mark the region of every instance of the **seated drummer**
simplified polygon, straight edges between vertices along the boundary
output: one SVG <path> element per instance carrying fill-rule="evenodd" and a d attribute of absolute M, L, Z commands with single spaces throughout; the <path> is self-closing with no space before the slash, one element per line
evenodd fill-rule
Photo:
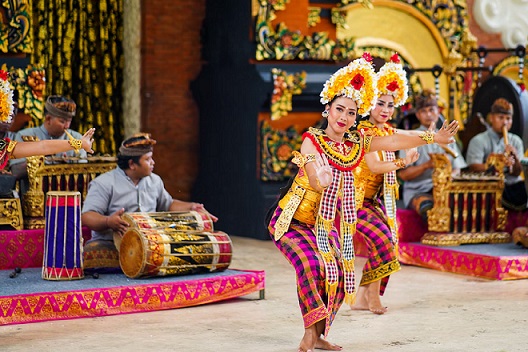
<path fill-rule="evenodd" d="M 490 128 L 486 131 L 476 135 L 470 140 L 467 151 L 466 158 L 468 164 L 471 171 L 478 172 L 486 172 L 486 161 L 491 153 L 507 154 L 505 173 L 505 186 L 502 197 L 502 204 L 507 209 L 515 211 L 526 211 L 528 199 L 525 184 L 521 176 L 522 167 L 520 161 L 521 158 L 524 153 L 524 147 L 523 140 L 518 136 L 510 132 L 513 122 L 513 105 L 503 97 L 495 100 L 491 107 L 488 117 L 488 121 Z"/>
<path fill-rule="evenodd" d="M 118 158 L 118 167 L 97 177 L 91 181 L 82 209 L 82 224 L 92 230 L 92 237 L 88 244 L 93 241 L 116 241 L 115 245 L 128 228 L 128 223 L 120 217 L 124 212 L 151 212 L 174 211 L 206 211 L 203 204 L 183 201 L 175 199 L 168 193 L 160 176 L 153 173 L 154 166 L 153 147 L 157 142 L 146 133 L 138 133 L 123 141 L 119 149 Z M 211 215 L 212 221 L 217 221 L 216 217 Z"/>

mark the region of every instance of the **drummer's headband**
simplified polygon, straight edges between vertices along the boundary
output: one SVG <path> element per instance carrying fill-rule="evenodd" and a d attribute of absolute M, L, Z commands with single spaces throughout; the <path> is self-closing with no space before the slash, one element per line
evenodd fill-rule
<path fill-rule="evenodd" d="M 513 115 L 513 106 L 510 102 L 503 98 L 500 98 L 496 100 L 495 101 L 491 107 L 491 113 L 495 113 Z"/>
<path fill-rule="evenodd" d="M 121 143 L 119 150 L 120 155 L 127 156 L 141 156 L 149 152 L 153 152 L 153 147 L 156 143 L 156 140 L 150 138 L 150 133 L 138 133 L 133 135 Z"/>
<path fill-rule="evenodd" d="M 63 118 L 67 119 L 71 119 L 75 116 L 76 110 L 76 105 L 74 101 L 70 99 L 61 96 L 56 95 L 48 97 L 45 103 L 45 109 L 48 114 L 55 117 Z"/>

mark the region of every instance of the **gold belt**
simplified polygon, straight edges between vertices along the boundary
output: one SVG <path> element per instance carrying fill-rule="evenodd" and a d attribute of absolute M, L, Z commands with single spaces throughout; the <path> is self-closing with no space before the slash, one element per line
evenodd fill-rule
<path fill-rule="evenodd" d="M 279 205 L 283 211 L 278 220 L 275 231 L 275 239 L 278 240 L 287 230 L 290 224 L 292 218 L 304 223 L 314 225 L 317 217 L 321 195 L 322 194 L 303 187 L 295 181 L 287 193 L 279 202 Z"/>

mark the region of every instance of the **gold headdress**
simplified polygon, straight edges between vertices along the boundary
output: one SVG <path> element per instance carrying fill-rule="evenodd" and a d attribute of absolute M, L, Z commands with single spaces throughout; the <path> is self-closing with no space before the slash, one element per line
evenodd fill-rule
<path fill-rule="evenodd" d="M 10 86 L 8 79 L 8 74 L 5 70 L 0 70 L 0 123 L 4 123 L 8 124 L 11 123 L 13 117 L 14 109 L 13 92 Z"/>
<path fill-rule="evenodd" d="M 377 83 L 378 95 L 390 95 L 394 97 L 394 106 L 398 107 L 406 103 L 408 96 L 408 83 L 405 70 L 404 70 L 397 53 L 390 57 L 390 60 L 383 65 L 377 74 Z"/>
<path fill-rule="evenodd" d="M 375 72 L 372 65 L 372 58 L 369 52 L 365 52 L 362 57 L 353 61 L 333 74 L 326 82 L 320 95 L 322 104 L 327 104 L 333 100 L 336 96 L 344 96 L 354 100 L 357 105 L 359 115 L 366 116 L 374 106 L 377 98 L 376 79 Z"/>

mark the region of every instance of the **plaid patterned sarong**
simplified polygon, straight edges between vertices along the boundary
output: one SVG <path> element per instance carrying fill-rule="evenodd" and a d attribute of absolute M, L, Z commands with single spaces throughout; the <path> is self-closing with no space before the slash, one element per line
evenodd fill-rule
<path fill-rule="evenodd" d="M 278 206 L 268 226 L 271 237 L 275 244 L 294 268 L 297 276 L 297 290 L 298 300 L 305 328 L 309 327 L 321 320 L 325 320 L 325 331 L 323 335 L 327 336 L 332 323 L 344 299 L 343 279 L 340 279 L 337 285 L 335 294 L 331 295 L 327 292 L 325 265 L 319 253 L 314 226 L 303 223 L 293 218 L 286 232 L 277 239 L 274 235 L 276 224 L 282 213 L 282 209 Z M 330 247 L 334 249 L 333 253 L 338 253 L 340 244 L 337 231 L 334 226 L 330 231 L 328 236 Z M 341 277 L 342 269 L 336 260 L 337 277 Z"/>

